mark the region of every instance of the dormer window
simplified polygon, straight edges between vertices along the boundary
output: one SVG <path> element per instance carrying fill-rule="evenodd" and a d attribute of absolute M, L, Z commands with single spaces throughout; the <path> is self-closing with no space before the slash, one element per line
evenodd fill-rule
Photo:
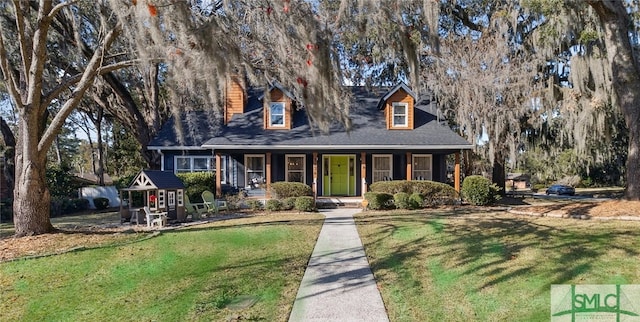
<path fill-rule="evenodd" d="M 269 123 L 270 127 L 285 127 L 285 102 L 271 102 L 269 110 Z"/>
<path fill-rule="evenodd" d="M 392 127 L 407 127 L 408 125 L 407 118 L 408 120 L 408 103 L 400 102 L 394 102 L 392 105 Z"/>

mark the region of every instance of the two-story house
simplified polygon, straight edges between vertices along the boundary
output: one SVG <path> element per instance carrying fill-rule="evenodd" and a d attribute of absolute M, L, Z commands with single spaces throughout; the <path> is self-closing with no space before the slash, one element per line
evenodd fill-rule
<path fill-rule="evenodd" d="M 226 185 L 246 189 L 250 195 L 267 196 L 271 182 L 296 181 L 310 185 L 317 196 L 362 196 L 370 183 L 383 180 L 420 180 L 447 181 L 447 155 L 455 155 L 454 187 L 459 191 L 460 151 L 472 148 L 472 144 L 439 122 L 435 115 L 435 105 L 430 96 L 419 97 L 406 85 L 401 83 L 394 87 L 370 91 L 362 87 L 352 87 L 354 100 L 348 111 L 353 124 L 349 132 L 341 124 L 335 124 L 328 133 L 321 133 L 310 126 L 307 116 L 286 89 L 276 84 L 266 91 L 248 91 L 238 79 L 230 82 L 226 91 L 223 124 L 211 127 L 197 112 L 186 113 L 182 120 L 171 119 L 147 147 L 162 153 L 162 170 L 178 172 L 203 171 L 216 171 L 216 191 L 219 196 Z M 181 132 L 176 131 L 177 126 L 183 128 Z M 270 100 L 265 99 L 265 94 L 269 94 Z"/>

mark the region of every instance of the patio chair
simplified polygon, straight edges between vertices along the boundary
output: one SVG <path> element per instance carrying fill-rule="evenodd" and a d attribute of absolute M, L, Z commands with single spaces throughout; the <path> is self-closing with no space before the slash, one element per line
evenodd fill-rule
<path fill-rule="evenodd" d="M 167 212 L 152 213 L 149 208 L 150 207 L 146 206 L 143 208 L 146 215 L 147 223 L 147 227 L 151 227 L 155 225 L 162 227 L 166 226 L 167 222 Z"/>
<path fill-rule="evenodd" d="M 201 203 L 191 203 L 189 198 L 185 193 L 184 197 L 185 207 L 187 211 L 188 214 L 191 214 L 193 220 L 201 219 L 202 215 L 207 213 L 207 209 L 205 205 Z"/>
<path fill-rule="evenodd" d="M 210 191 L 206 190 L 202 192 L 202 198 L 206 207 L 207 207 L 207 211 L 210 212 L 216 213 L 220 210 L 226 210 L 227 208 L 226 201 L 224 201 L 216 200 L 214 194 Z"/>

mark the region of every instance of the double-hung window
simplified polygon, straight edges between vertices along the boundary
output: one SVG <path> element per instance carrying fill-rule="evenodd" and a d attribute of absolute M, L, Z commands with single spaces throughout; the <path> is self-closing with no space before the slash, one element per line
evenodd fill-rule
<path fill-rule="evenodd" d="M 373 178 L 372 182 L 385 181 L 393 180 L 392 175 L 392 155 L 382 155 L 378 154 L 378 155 L 374 154 L 372 157 L 373 166 L 373 170 L 372 172 Z"/>
<path fill-rule="evenodd" d="M 174 173 L 193 172 L 215 172 L 216 168 L 215 158 L 208 156 L 175 156 L 175 166 Z M 226 174 L 226 168 L 225 164 L 226 158 L 222 156 L 221 164 L 221 182 L 225 182 Z"/>
<path fill-rule="evenodd" d="M 269 125 L 272 127 L 285 127 L 285 102 L 271 102 L 269 109 Z"/>
<path fill-rule="evenodd" d="M 408 127 L 408 103 L 398 102 L 394 102 L 392 105 L 392 127 Z"/>
<path fill-rule="evenodd" d="M 210 172 L 215 171 L 215 160 L 213 157 L 205 156 L 175 156 L 175 173 L 184 172 Z"/>
<path fill-rule="evenodd" d="M 413 168 L 412 166 L 413 173 L 412 178 L 415 180 L 432 180 L 432 155 L 425 154 L 423 155 L 417 154 L 413 156 Z"/>
<path fill-rule="evenodd" d="M 265 159 L 264 155 L 245 155 L 245 174 L 246 186 L 250 189 L 254 189 L 262 187 L 265 180 Z"/>
<path fill-rule="evenodd" d="M 305 155 L 286 155 L 286 181 L 291 182 L 298 182 L 305 183 Z"/>

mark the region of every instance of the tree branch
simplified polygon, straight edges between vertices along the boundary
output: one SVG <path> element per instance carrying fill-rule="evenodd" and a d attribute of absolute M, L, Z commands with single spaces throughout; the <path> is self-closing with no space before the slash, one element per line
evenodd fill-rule
<path fill-rule="evenodd" d="M 32 54 L 27 45 L 30 41 L 26 32 L 25 28 L 24 17 L 22 13 L 22 8 L 19 0 L 14 0 L 13 3 L 14 7 L 18 39 L 22 60 L 22 69 L 24 72 L 25 82 L 28 82 L 29 75 L 27 72 L 31 63 L 31 54 Z"/>
<path fill-rule="evenodd" d="M 67 79 L 63 82 L 58 85 L 51 91 L 46 96 L 42 101 L 43 105 L 47 106 L 64 91 L 66 90 L 74 84 L 78 83 L 82 78 L 84 74 L 78 73 L 77 74 Z M 140 61 L 136 59 L 137 60 L 130 60 L 116 63 L 98 68 L 97 70 L 97 74 L 102 75 L 124 68 L 129 67 Z"/>
<path fill-rule="evenodd" d="M 73 90 L 71 96 L 64 104 L 53 119 L 38 143 L 38 155 L 46 154 L 53 141 L 60 129 L 64 124 L 65 120 L 80 102 L 87 89 L 92 86 L 93 82 L 99 73 L 102 60 L 106 51 L 111 45 L 122 31 L 122 27 L 118 24 L 111 30 L 107 33 L 101 45 L 96 48 L 93 56 L 86 67 L 77 87 Z"/>
<path fill-rule="evenodd" d="M 475 31 L 481 31 L 485 28 L 471 21 L 467 11 L 461 6 L 457 4 L 454 6 L 455 10 L 452 10 L 452 14 L 460 20 L 463 25 Z"/>
<path fill-rule="evenodd" d="M 52 3 L 46 0 L 40 0 L 37 16 L 37 27 L 34 32 L 32 42 L 31 62 L 25 72 L 27 79 L 27 96 L 25 104 L 37 108 L 41 111 L 45 110 L 46 106 L 42 107 L 40 103 L 42 98 L 42 89 L 43 83 L 42 78 L 44 70 L 44 65 L 46 61 L 47 38 L 50 22 L 47 15 L 51 8 Z"/>
<path fill-rule="evenodd" d="M 52 9 L 48 15 L 50 19 L 53 19 L 56 14 L 61 10 L 66 7 L 71 5 L 77 2 L 77 0 L 69 0 L 71 1 L 63 2 L 62 2 L 58 4 L 54 7 Z"/>
<path fill-rule="evenodd" d="M 11 68 L 4 44 L 4 33 L 0 30 L 0 69 L 3 74 L 4 83 L 18 108 L 22 108 L 23 104 L 18 87 L 16 83 L 15 76 L 15 71 Z"/>

